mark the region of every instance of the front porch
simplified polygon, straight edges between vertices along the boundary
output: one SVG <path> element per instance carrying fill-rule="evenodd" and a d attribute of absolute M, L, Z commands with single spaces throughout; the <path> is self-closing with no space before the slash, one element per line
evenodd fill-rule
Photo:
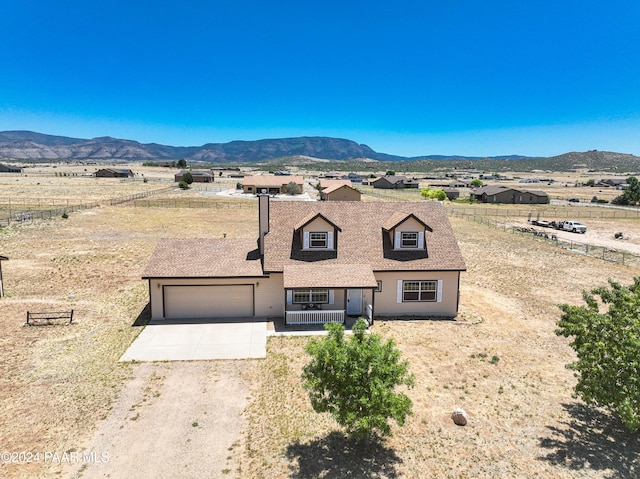
<path fill-rule="evenodd" d="M 285 325 L 320 325 L 330 323 L 336 323 L 345 324 L 345 319 L 363 317 L 372 325 L 374 305 L 374 292 L 379 286 L 369 265 L 313 264 L 312 268 L 307 265 L 289 265 L 284 268 L 285 316 Z"/>
<path fill-rule="evenodd" d="M 329 304 L 305 303 L 302 304 L 291 301 L 292 293 L 288 295 L 287 308 L 285 311 L 285 325 L 320 325 L 330 323 L 337 323 L 344 324 L 348 318 L 353 318 L 362 317 L 372 325 L 373 318 L 372 291 L 368 294 L 364 294 L 362 289 L 349 290 L 348 289 L 336 291 L 332 290 L 327 293 L 332 299 L 336 296 L 344 298 L 344 309 L 337 309 L 336 305 L 333 301 Z"/>

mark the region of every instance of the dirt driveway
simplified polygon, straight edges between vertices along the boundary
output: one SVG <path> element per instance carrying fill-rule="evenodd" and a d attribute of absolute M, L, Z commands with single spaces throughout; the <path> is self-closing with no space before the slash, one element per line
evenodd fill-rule
<path fill-rule="evenodd" d="M 68 478 L 138 477 L 169 478 L 227 478 L 234 467 L 229 458 L 238 443 L 243 425 L 241 414 L 247 402 L 248 388 L 241 376 L 249 361 L 186 361 L 141 363 L 134 366 L 134 378 L 127 383 L 107 417 L 100 423 L 94 436 L 76 449 L 77 455 L 61 476 Z"/>

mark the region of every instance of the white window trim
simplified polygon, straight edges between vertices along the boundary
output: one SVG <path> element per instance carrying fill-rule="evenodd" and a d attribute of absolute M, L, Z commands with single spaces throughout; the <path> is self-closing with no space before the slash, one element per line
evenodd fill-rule
<path fill-rule="evenodd" d="M 318 288 L 300 288 L 302 289 L 291 290 L 287 290 L 287 305 L 300 304 L 307 304 L 311 303 L 316 304 L 334 304 L 334 289 Z M 327 291 L 327 301 L 312 301 L 312 295 L 314 291 Z M 308 297 L 306 301 L 294 301 L 294 292 L 304 292 L 308 293 Z"/>
<path fill-rule="evenodd" d="M 303 249 L 308 250 L 330 250 L 334 249 L 334 231 L 305 231 L 303 234 Z M 311 234 L 321 234 L 326 235 L 325 246 L 311 246 Z"/>
<path fill-rule="evenodd" d="M 396 231 L 395 234 L 394 249 L 399 250 L 417 250 L 424 249 L 424 231 Z M 402 238 L 404 234 L 413 234 L 417 235 L 417 240 L 415 246 L 403 246 L 402 242 Z"/>
<path fill-rule="evenodd" d="M 401 279 L 397 281 L 397 303 L 421 303 L 438 302 L 442 302 L 443 284 L 443 280 L 423 279 L 413 279 L 403 280 Z M 436 297 L 435 301 L 404 301 L 404 290 L 403 286 L 405 281 L 411 282 L 420 281 L 437 281 L 436 290 Z"/>

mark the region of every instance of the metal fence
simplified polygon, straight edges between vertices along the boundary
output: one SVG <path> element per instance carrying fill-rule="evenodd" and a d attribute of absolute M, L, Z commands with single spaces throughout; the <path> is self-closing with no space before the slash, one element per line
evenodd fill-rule
<path fill-rule="evenodd" d="M 14 224 L 21 224 L 41 220 L 46 220 L 74 212 L 98 207 L 102 205 L 119 205 L 135 201 L 141 198 L 163 193 L 168 191 L 175 190 L 175 186 L 171 186 L 135 194 L 127 195 L 103 201 L 82 202 L 75 204 L 70 204 L 69 200 L 59 199 L 54 199 L 50 205 L 46 205 L 46 200 L 34 201 L 27 205 L 26 200 L 21 204 L 14 201 L 6 206 L 5 211 L 0 211 L 0 227 L 5 227 Z"/>
<path fill-rule="evenodd" d="M 515 234 L 539 241 L 579 254 L 596 258 L 605 261 L 619 263 L 631 267 L 640 268 L 640 256 L 620 249 L 614 249 L 604 246 L 596 245 L 570 240 L 559 239 L 554 233 L 554 230 L 537 230 L 533 228 L 510 226 L 494 218 L 487 218 L 473 214 L 469 214 L 457 209 L 448 209 L 449 216 L 459 217 L 463 219 L 505 231 L 509 231 Z"/>

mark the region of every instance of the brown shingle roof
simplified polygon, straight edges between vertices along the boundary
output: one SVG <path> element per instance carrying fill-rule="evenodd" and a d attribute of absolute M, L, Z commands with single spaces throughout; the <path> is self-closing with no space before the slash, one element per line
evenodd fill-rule
<path fill-rule="evenodd" d="M 310 274 L 310 268 L 308 264 L 299 265 L 297 264 L 289 264 L 284 267 L 283 276 L 284 288 L 288 289 L 297 288 L 326 288 L 339 287 L 366 288 L 374 288 L 378 285 L 371 269 L 368 265 L 349 265 L 348 267 L 338 264 L 314 264 Z"/>
<path fill-rule="evenodd" d="M 344 186 L 350 186 L 352 185 L 351 180 L 342 180 L 330 179 L 332 180 L 324 179 L 320 179 L 319 183 L 321 189 L 331 188 L 334 189 L 337 187 Z"/>
<path fill-rule="evenodd" d="M 282 176 L 260 175 L 255 176 L 249 176 L 244 178 L 242 182 L 244 186 L 262 186 L 281 187 L 282 185 L 286 185 L 291 182 L 298 184 L 303 184 L 304 180 L 302 176 Z"/>
<path fill-rule="evenodd" d="M 358 191 L 358 190 L 347 184 L 338 184 L 336 185 L 332 185 L 328 186 L 322 190 L 323 195 L 324 194 L 329 194 L 342 188 L 347 188 L 351 190 Z"/>
<path fill-rule="evenodd" d="M 204 277 L 236 277 L 263 276 L 260 257 L 257 251 L 257 244 L 255 239 L 200 239 L 165 239 L 158 244 L 143 274 L 142 278 L 154 278 L 177 277 L 189 278 Z"/>
<path fill-rule="evenodd" d="M 466 270 L 465 264 L 444 208 L 439 202 L 369 202 L 365 203 L 341 202 L 270 202 L 270 230 L 265 239 L 265 252 L 264 267 L 267 272 L 283 271 L 287 265 L 306 264 L 309 276 L 313 276 L 315 267 L 320 264 L 333 264 L 342 265 L 341 274 L 347 275 L 350 265 L 367 265 L 372 271 L 452 270 Z M 411 214 L 434 230 L 425 232 L 428 252 L 403 252 L 399 254 L 389 251 L 389 242 L 385 240 L 387 233 L 383 233 L 383 224 L 393 217 L 400 218 L 399 212 L 405 217 Z M 341 226 L 342 230 L 337 237 L 337 250 L 333 252 L 301 252 L 298 235 L 294 234 L 295 227 L 304 219 L 309 217 L 311 213 L 320 213 L 330 221 Z"/>

